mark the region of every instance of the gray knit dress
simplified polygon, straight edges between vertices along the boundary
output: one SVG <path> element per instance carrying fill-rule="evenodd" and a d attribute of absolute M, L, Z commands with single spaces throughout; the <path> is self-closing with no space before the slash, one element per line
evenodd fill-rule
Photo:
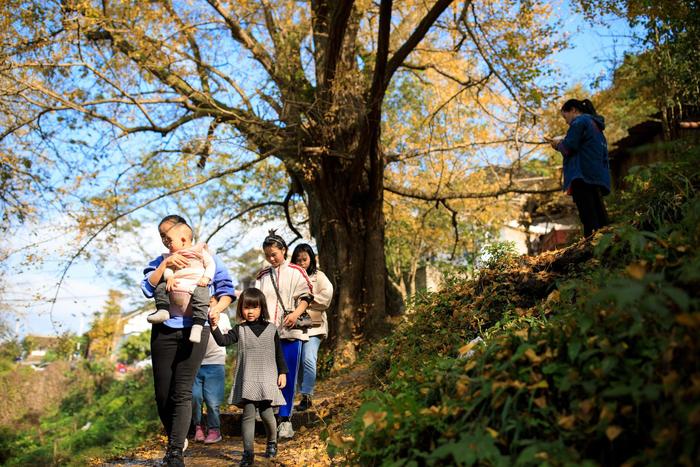
<path fill-rule="evenodd" d="M 242 407 L 246 401 L 256 402 L 261 401 L 270 401 L 272 406 L 279 406 L 287 404 L 277 384 L 278 380 L 278 372 L 276 360 L 275 335 L 277 331 L 274 325 L 269 324 L 258 337 L 248 326 L 238 326 L 238 353 L 236 370 L 234 378 L 234 384 L 229 399 L 229 403 Z"/>

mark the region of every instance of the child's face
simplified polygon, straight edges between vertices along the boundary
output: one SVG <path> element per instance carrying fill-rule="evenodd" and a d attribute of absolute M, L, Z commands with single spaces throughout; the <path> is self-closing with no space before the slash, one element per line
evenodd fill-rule
<path fill-rule="evenodd" d="M 264 252 L 265 258 L 270 265 L 274 267 L 281 265 L 284 261 L 284 257 L 285 251 L 275 246 L 269 246 L 264 248 Z"/>
<path fill-rule="evenodd" d="M 165 234 L 165 239 L 163 243 L 168 247 L 171 253 L 173 253 L 189 247 L 191 246 L 191 240 L 188 239 L 186 235 L 182 235 L 182 231 L 177 231 L 177 229 L 173 229 Z"/>
<path fill-rule="evenodd" d="M 310 257 L 308 253 L 304 251 L 302 251 L 297 254 L 296 264 L 300 266 L 305 270 L 307 270 L 310 265 Z"/>
<path fill-rule="evenodd" d="M 259 319 L 259 318 L 261 314 L 261 309 L 260 307 L 256 307 L 254 308 L 243 308 L 242 312 L 244 319 L 248 322 L 253 322 Z"/>

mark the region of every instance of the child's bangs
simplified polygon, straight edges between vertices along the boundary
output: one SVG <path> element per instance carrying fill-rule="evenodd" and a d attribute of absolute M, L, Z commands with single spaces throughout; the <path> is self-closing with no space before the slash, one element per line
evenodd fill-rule
<path fill-rule="evenodd" d="M 262 308 L 261 298 L 264 299 L 264 296 L 261 297 L 256 294 L 245 294 L 242 300 L 241 305 L 243 309 L 258 308 Z"/>

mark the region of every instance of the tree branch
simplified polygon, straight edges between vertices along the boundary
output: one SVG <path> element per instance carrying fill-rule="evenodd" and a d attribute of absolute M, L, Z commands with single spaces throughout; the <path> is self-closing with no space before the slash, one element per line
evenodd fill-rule
<path fill-rule="evenodd" d="M 343 50 L 342 46 L 351 12 L 354 4 L 354 0 L 333 1 L 334 6 L 328 34 L 328 41 L 326 49 L 326 59 L 323 65 L 324 71 L 322 84 L 325 88 L 329 88 L 335 77 L 338 62 Z"/>
<path fill-rule="evenodd" d="M 453 0 L 438 0 L 428 12 L 407 40 L 399 48 L 388 62 L 384 78 L 384 87 L 387 87 L 393 75 L 398 68 L 421 41 L 438 18 L 447 8 L 451 4 Z M 471 3 L 471 0 L 468 0 L 467 3 Z"/>
<path fill-rule="evenodd" d="M 416 189 L 412 189 L 392 184 L 389 180 L 385 179 L 384 184 L 384 189 L 389 192 L 401 196 L 426 201 L 434 201 L 438 202 L 456 199 L 481 199 L 492 198 L 507 194 L 541 194 L 558 192 L 562 188 L 542 189 L 527 189 L 515 188 L 511 182 L 504 187 L 490 192 L 455 192 L 453 191 L 442 193 L 429 194 Z"/>
<path fill-rule="evenodd" d="M 274 63 L 270 55 L 265 49 L 249 32 L 242 28 L 238 22 L 228 14 L 226 10 L 218 0 L 206 0 L 217 12 L 222 17 L 229 28 L 232 37 L 250 51 L 255 59 L 261 64 L 271 78 L 276 81 L 275 68 Z"/>

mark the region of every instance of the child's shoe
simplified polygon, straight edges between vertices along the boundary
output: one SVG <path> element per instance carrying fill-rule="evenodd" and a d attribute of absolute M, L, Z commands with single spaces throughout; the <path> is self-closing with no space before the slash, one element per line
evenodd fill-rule
<path fill-rule="evenodd" d="M 204 442 L 205 440 L 205 436 L 203 427 L 200 423 L 195 426 L 195 434 L 194 441 L 197 442 Z"/>
<path fill-rule="evenodd" d="M 241 467 L 246 466 L 252 466 L 254 463 L 254 452 L 252 451 L 246 451 L 244 450 L 240 465 Z"/>
<path fill-rule="evenodd" d="M 205 444 L 211 444 L 216 443 L 222 441 L 222 437 L 219 429 L 213 428 L 212 428 L 208 430 L 208 433 L 204 441 Z"/>
<path fill-rule="evenodd" d="M 276 457 L 277 453 L 277 441 L 268 441 L 267 444 L 266 450 L 264 456 L 267 458 L 271 458 Z"/>
<path fill-rule="evenodd" d="M 166 321 L 170 318 L 170 314 L 168 310 L 157 310 L 147 316 L 147 322 L 154 324 L 158 324 L 162 323 Z"/>
<path fill-rule="evenodd" d="M 191 329 L 189 340 L 190 342 L 195 343 L 199 343 L 201 340 L 201 336 L 203 328 L 203 326 L 199 324 L 194 324 Z"/>

